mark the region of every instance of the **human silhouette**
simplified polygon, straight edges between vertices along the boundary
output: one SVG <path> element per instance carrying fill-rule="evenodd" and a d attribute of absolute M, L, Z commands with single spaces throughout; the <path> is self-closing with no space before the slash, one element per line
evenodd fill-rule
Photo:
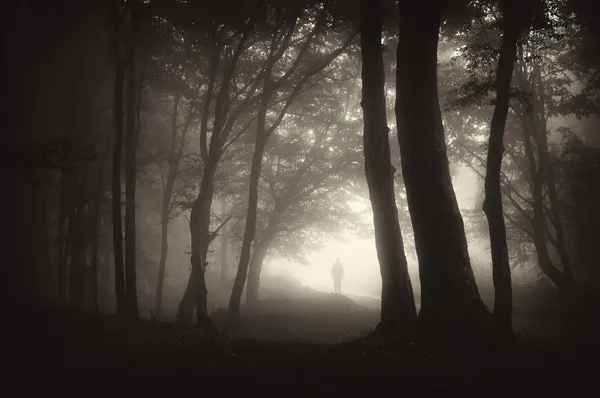
<path fill-rule="evenodd" d="M 334 285 L 334 289 L 335 293 L 340 293 L 341 291 L 341 283 L 344 276 L 344 269 L 342 264 L 339 259 L 338 257 L 332 267 L 332 276 Z"/>

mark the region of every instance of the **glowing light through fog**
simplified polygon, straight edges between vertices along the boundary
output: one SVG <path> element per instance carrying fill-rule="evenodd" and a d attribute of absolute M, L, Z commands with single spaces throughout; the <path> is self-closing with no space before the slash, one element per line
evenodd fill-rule
<path fill-rule="evenodd" d="M 305 286 L 324 292 L 333 292 L 333 284 L 331 276 L 331 267 L 338 257 L 345 267 L 345 277 L 342 284 L 342 294 L 379 298 L 381 293 L 381 279 L 374 238 L 361 239 L 349 234 L 342 234 L 338 238 L 327 242 L 324 249 L 307 257 L 310 265 L 301 265 L 278 258 L 273 260 L 268 264 L 269 268 L 290 273 Z M 461 166 L 458 174 L 453 182 L 460 210 L 471 209 L 476 205 L 475 200 L 478 189 L 477 178 L 466 166 Z M 408 255 L 409 271 L 417 299 L 420 291 L 418 276 L 418 267 L 416 259 Z M 370 211 L 370 202 L 358 200 L 349 203 L 350 208 L 357 213 L 368 210 L 365 214 L 365 221 L 372 222 L 372 215 Z M 490 255 L 481 242 L 473 242 L 468 246 L 472 259 L 486 257 Z"/>

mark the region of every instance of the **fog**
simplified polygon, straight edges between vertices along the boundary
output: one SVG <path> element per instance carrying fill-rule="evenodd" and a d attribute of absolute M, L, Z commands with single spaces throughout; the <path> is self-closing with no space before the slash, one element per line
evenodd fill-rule
<path fill-rule="evenodd" d="M 222 0 L 215 3 L 197 0 L 64 0 L 57 2 L 11 2 L 2 32 L 7 44 L 2 173 L 6 199 L 3 291 L 17 332 L 10 346 L 31 348 L 39 375 L 52 368 L 74 381 L 102 378 L 101 371 L 115 372 L 102 382 L 165 380 L 175 376 L 199 382 L 194 390 L 211 391 L 213 374 L 244 385 L 227 371 L 229 366 L 253 370 L 268 378 L 255 383 L 274 387 L 280 378 L 263 372 L 287 365 L 329 370 L 364 362 L 367 368 L 404 366 L 409 381 L 455 380 L 474 371 L 509 381 L 509 376 L 488 369 L 510 368 L 523 359 L 531 368 L 542 369 L 547 359 L 575 358 L 599 351 L 597 318 L 600 301 L 600 94 L 599 2 L 580 0 L 417 1 L 359 0 Z M 337 390 L 355 377 L 340 372 Z M 447 363 L 447 372 L 434 369 L 440 361 Z M 386 380 L 397 383 L 397 373 Z"/>

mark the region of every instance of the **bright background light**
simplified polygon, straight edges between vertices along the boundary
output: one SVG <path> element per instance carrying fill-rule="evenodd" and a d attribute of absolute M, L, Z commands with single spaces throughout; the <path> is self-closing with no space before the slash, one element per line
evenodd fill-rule
<path fill-rule="evenodd" d="M 306 257 L 310 264 L 304 265 L 287 261 L 276 257 L 266 266 L 270 269 L 291 273 L 305 286 L 324 292 L 333 292 L 333 284 L 331 276 L 331 267 L 338 256 L 345 267 L 345 277 L 342 284 L 342 294 L 379 298 L 381 290 L 381 279 L 375 246 L 375 238 L 363 239 L 358 239 L 350 234 L 346 234 L 327 242 L 324 249 Z M 460 209 L 469 209 L 473 207 L 478 187 L 476 175 L 465 167 L 461 167 L 460 171 L 453 182 Z M 411 278 L 415 291 L 419 289 L 418 275 L 416 258 L 409 255 L 408 259 Z M 473 259 L 486 255 L 485 242 L 476 242 L 469 245 L 469 250 Z M 364 221 L 372 222 L 370 211 Z M 362 204 L 363 208 L 371 205 L 366 202 Z M 356 203 L 357 210 L 361 210 L 361 205 Z"/>

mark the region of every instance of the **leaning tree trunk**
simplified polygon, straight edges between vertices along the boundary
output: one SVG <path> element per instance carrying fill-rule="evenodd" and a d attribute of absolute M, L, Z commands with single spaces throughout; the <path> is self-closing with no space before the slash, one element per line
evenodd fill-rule
<path fill-rule="evenodd" d="M 126 114 L 125 149 L 125 172 L 126 180 L 125 184 L 126 196 L 125 231 L 125 266 L 126 270 L 125 277 L 127 304 L 127 313 L 130 318 L 137 319 L 139 315 L 138 310 L 136 267 L 136 163 L 136 122 L 137 118 L 136 93 L 135 59 L 137 26 L 138 22 L 138 5 L 136 1 L 131 4 L 130 19 L 130 27 L 127 39 L 125 64 L 127 90 L 126 91 Z"/>
<path fill-rule="evenodd" d="M 382 56 L 382 46 L 383 2 L 379 0 L 374 1 L 361 0 L 362 99 L 361 104 L 363 109 L 364 129 L 363 137 L 365 161 L 365 170 L 374 220 L 376 246 L 382 279 L 382 292 L 381 317 L 379 329 L 383 332 L 412 332 L 416 324 L 417 316 L 413 292 L 403 245 L 403 240 L 399 223 L 394 190 L 394 170 L 391 163 L 389 140 L 389 129 L 387 125 L 385 95 L 385 75 Z"/>
<path fill-rule="evenodd" d="M 509 95 L 512 77 L 517 54 L 517 40 L 519 35 L 524 28 L 530 14 L 524 10 L 515 9 L 516 5 L 514 0 L 504 0 L 502 4 L 503 8 L 503 39 L 496 74 L 496 103 L 491 123 L 485 179 L 485 199 L 483 205 L 483 209 L 488 219 L 495 293 L 494 312 L 497 328 L 504 333 L 512 333 L 512 315 L 513 307 L 511 274 L 502 201 L 501 184 L 501 173 L 502 157 L 504 152 L 503 139 L 509 108 Z"/>
<path fill-rule="evenodd" d="M 402 168 L 418 259 L 421 285 L 421 308 L 419 316 L 419 324 L 423 336 L 443 339 L 466 338 L 488 326 L 489 314 L 481 299 L 474 277 L 468 253 L 464 225 L 452 185 L 437 90 L 437 49 L 442 9 L 434 9 L 439 6 L 423 2 L 417 4 L 403 0 L 400 4 L 400 29 L 397 56 L 397 82 L 396 113 Z"/>

